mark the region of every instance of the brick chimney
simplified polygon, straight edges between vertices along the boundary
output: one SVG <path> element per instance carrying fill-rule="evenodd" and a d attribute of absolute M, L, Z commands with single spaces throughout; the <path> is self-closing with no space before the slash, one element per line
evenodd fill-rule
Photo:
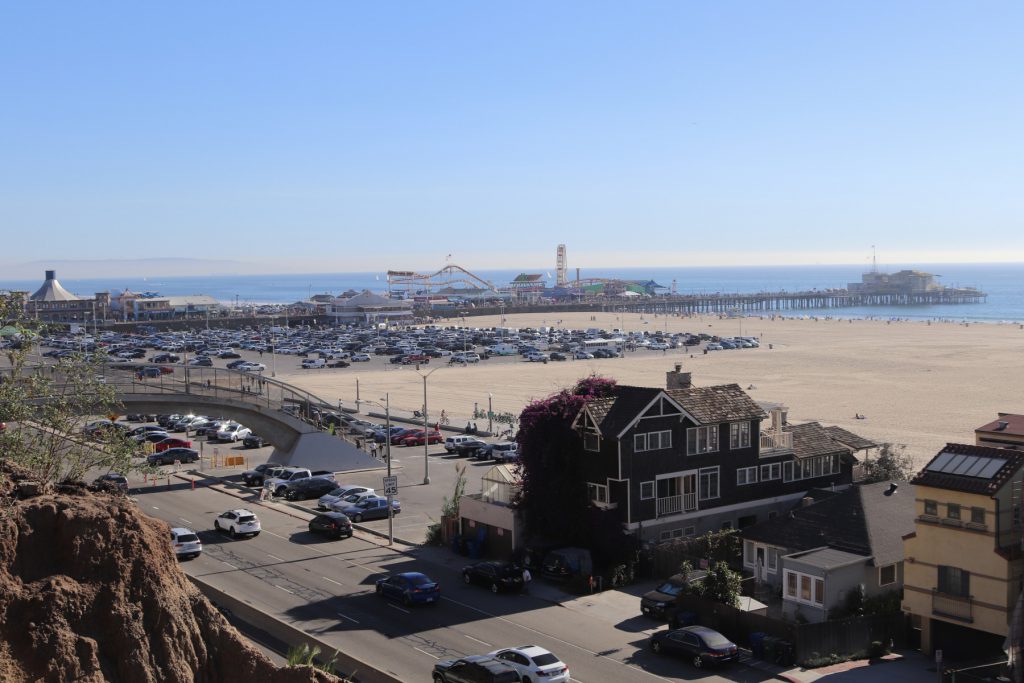
<path fill-rule="evenodd" d="M 692 373 L 688 372 L 682 372 L 682 365 L 677 363 L 674 367 L 674 370 L 666 372 L 666 386 L 668 390 L 689 389 L 692 385 Z"/>

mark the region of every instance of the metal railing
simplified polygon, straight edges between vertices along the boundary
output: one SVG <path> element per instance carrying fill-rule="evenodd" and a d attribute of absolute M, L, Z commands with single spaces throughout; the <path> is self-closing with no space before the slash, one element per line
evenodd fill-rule
<path fill-rule="evenodd" d="M 971 596 L 958 596 L 944 593 L 935 588 L 932 592 L 932 608 L 933 614 L 939 615 L 969 623 L 973 621 L 973 617 L 972 604 L 973 600 Z"/>

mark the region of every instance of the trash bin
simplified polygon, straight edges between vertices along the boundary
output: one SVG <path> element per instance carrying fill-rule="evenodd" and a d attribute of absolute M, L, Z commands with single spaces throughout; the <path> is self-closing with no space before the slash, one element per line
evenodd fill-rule
<path fill-rule="evenodd" d="M 789 666 L 793 664 L 795 658 L 794 655 L 794 647 L 791 642 L 784 640 L 780 640 L 776 643 L 775 650 L 775 663 L 781 666 Z"/>
<path fill-rule="evenodd" d="M 763 658 L 765 661 L 774 662 L 776 653 L 776 645 L 779 640 L 777 637 L 766 635 L 762 641 Z"/>
<path fill-rule="evenodd" d="M 766 635 L 764 632 L 752 632 L 749 636 L 749 640 L 752 654 L 755 658 L 764 659 L 764 652 L 763 641 Z"/>

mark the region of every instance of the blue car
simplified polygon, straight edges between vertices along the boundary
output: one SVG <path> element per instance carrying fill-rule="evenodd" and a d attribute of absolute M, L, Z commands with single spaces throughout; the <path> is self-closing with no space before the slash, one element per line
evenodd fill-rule
<path fill-rule="evenodd" d="M 406 605 L 417 604 L 436 604 L 440 598 L 440 588 L 439 584 L 420 572 L 404 572 L 376 580 L 376 593 L 383 597 L 400 600 Z"/>
<path fill-rule="evenodd" d="M 367 520 L 388 518 L 388 502 L 386 497 L 376 496 L 370 496 L 349 504 L 338 506 L 331 508 L 346 514 L 354 523 L 360 523 Z M 393 515 L 401 513 L 401 506 L 399 501 L 393 499 L 392 504 Z"/>

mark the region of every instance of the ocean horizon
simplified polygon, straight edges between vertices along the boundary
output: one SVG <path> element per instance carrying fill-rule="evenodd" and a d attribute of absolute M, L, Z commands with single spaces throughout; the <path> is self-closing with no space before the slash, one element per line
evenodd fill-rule
<path fill-rule="evenodd" d="M 71 278 L 58 278 L 64 287 L 78 296 L 91 297 L 97 292 L 129 290 L 175 296 L 210 295 L 225 304 L 281 304 L 304 300 L 315 294 L 339 295 L 348 290 L 384 293 L 387 288 L 386 274 L 378 272 L 351 272 L 269 275 L 224 275 L 146 278 L 135 277 Z M 975 304 L 908 306 L 871 306 L 787 311 L 786 315 L 827 315 L 846 318 L 883 318 L 938 319 L 989 322 L 1024 322 L 1024 264 L 887 264 L 878 268 L 885 273 L 911 268 L 936 274 L 939 284 L 952 287 L 975 287 L 988 293 L 987 302 Z M 845 287 L 852 282 L 859 282 L 866 268 L 854 265 L 829 265 L 825 266 L 681 267 L 588 269 L 581 272 L 581 277 L 655 281 L 669 292 L 674 285 L 679 294 L 742 293 L 820 290 Z M 475 270 L 478 277 L 502 288 L 524 270 Z M 0 280 L 0 289 L 35 291 L 42 284 L 40 280 Z M 524 271 L 541 273 L 550 286 L 554 284 L 554 271 Z M 575 278 L 576 269 L 569 269 L 570 280 Z"/>

